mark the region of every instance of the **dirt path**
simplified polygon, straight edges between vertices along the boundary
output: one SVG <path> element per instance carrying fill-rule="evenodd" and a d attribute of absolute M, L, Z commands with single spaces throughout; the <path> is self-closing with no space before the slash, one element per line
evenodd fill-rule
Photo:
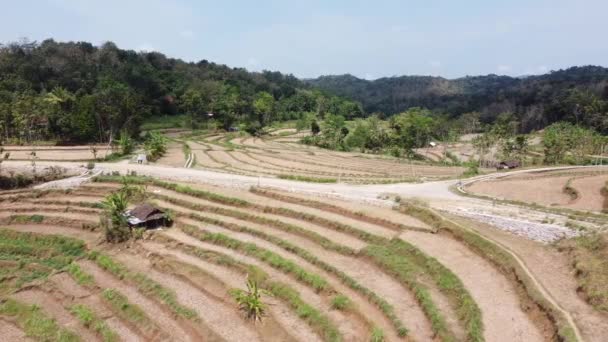
<path fill-rule="evenodd" d="M 497 271 L 492 265 L 460 243 L 446 236 L 434 234 L 434 235 L 411 231 L 405 231 L 399 236 L 404 240 L 413 244 L 427 254 L 435 258 L 459 277 L 481 310 L 484 326 L 484 336 L 486 341 L 542 341 L 543 337 L 540 332 L 529 318 L 521 309 L 521 305 L 515 289 L 506 277 Z M 509 324 L 496 324 L 496 322 L 509 322 Z"/>
<path fill-rule="evenodd" d="M 152 268 L 150 263 L 147 259 L 139 257 L 135 255 L 120 254 L 114 257 L 123 263 L 133 270 L 143 274 L 176 293 L 178 302 L 187 307 L 194 309 L 209 328 L 222 337 L 229 341 L 247 340 L 248 341 L 261 341 L 260 336 L 243 321 L 235 310 L 215 300 L 186 282 L 182 281 L 175 277 L 159 272 Z"/>

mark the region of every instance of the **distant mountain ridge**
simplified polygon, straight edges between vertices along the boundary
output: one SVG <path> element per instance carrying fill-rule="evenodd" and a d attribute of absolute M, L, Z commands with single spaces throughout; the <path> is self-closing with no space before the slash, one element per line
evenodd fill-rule
<path fill-rule="evenodd" d="M 483 76 L 470 76 L 454 79 L 432 76 L 408 76 L 388 77 L 372 80 L 361 79 L 351 75 L 323 76 L 313 79 L 304 80 L 308 84 L 334 94 L 347 97 L 360 102 L 368 113 L 379 112 L 389 115 L 401 112 L 411 107 L 423 107 L 457 116 L 463 113 L 477 111 L 481 113 L 483 121 L 490 122 L 501 112 L 513 112 L 520 120 L 524 130 L 541 128 L 550 123 L 564 118 L 569 110 L 564 102 L 575 90 L 602 101 L 608 101 L 608 69 L 600 66 L 583 66 L 554 71 L 547 74 L 522 77 L 501 76 L 492 74 Z"/>

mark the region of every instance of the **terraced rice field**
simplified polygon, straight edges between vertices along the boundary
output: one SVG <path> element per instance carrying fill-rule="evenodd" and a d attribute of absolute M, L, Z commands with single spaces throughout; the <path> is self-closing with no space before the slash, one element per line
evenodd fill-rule
<path fill-rule="evenodd" d="M 605 197 L 602 191 L 608 180 L 608 172 L 601 168 L 587 168 L 567 171 L 561 171 L 541 172 L 533 174 L 519 174 L 483 181 L 476 182 L 468 186 L 467 190 L 472 193 L 482 195 L 546 206 L 598 212 L 603 210 Z"/>
<path fill-rule="evenodd" d="M 112 153 L 112 150 L 106 145 L 102 145 L 62 146 L 9 146 L 5 145 L 3 155 L 7 153 L 9 154 L 8 160 L 32 160 L 32 152 L 35 152 L 36 160 L 78 161 L 89 160 L 93 160 L 97 158 L 103 158 Z M 93 153 L 92 148 L 97 149 L 96 154 Z"/>
<path fill-rule="evenodd" d="M 220 134 L 189 138 L 186 142 L 195 157 L 194 168 L 254 176 L 266 176 L 327 183 L 337 182 L 374 184 L 455 178 L 465 170 L 460 167 L 454 167 L 431 165 L 419 162 L 410 162 L 403 159 L 367 154 L 330 151 L 300 144 L 299 141 L 304 134 L 287 129 L 277 131 L 264 138 L 241 136 L 234 134 Z M 177 147 L 167 153 L 167 157 L 157 162 L 164 165 L 178 166 L 184 162 L 183 154 Z"/>
<path fill-rule="evenodd" d="M 51 341 L 146 341 L 150 340 L 211 341 L 541 341 L 571 338 L 577 334 L 566 317 L 538 295 L 533 284 L 522 276 L 523 270 L 498 246 L 459 225 L 451 224 L 427 209 L 406 205 L 394 209 L 374 207 L 335 199 L 324 199 L 263 188 L 240 190 L 201 184 L 178 184 L 144 178 L 131 178 L 131 182 L 146 184 L 146 201 L 173 213 L 173 227 L 147 232 L 142 239 L 119 245 L 105 244 L 98 224 L 102 197 L 121 188 L 120 177 L 102 177 L 72 190 L 23 190 L 0 193 L 0 332 L 6 341 L 29 339 Z M 269 311 L 261 323 L 248 322 L 230 294 L 233 289 L 245 289 L 247 279 L 255 279 L 268 294 L 263 296 Z M 599 341 L 597 333 L 584 331 L 586 339 Z"/>

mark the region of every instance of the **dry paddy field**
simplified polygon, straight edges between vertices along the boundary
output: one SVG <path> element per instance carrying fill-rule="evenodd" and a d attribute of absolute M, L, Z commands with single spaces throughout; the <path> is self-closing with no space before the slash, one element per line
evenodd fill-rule
<path fill-rule="evenodd" d="M 72 190 L 23 190 L 0 193 L 0 335 L 3 341 L 39 340 L 44 341 L 383 341 L 575 341 L 578 330 L 568 322 L 569 317 L 544 298 L 522 268 L 501 246 L 426 209 L 407 204 L 391 209 L 260 188 L 238 190 L 199 184 L 182 184 L 132 177 L 131 182 L 146 185 L 146 201 L 169 211 L 175 219 L 172 227 L 145 233 L 142 239 L 119 245 L 105 244 L 98 224 L 102 197 L 121 188 L 120 178 L 106 176 Z M 247 279 L 255 279 L 268 294 L 262 298 L 268 305 L 267 315 L 260 324 L 248 321 L 230 294 L 233 289 L 245 289 Z M 608 330 L 602 322 L 580 332 L 586 341 L 602 341 Z M 357 167 L 357 172 L 369 172 Z"/>
<path fill-rule="evenodd" d="M 9 153 L 9 157 L 8 160 L 32 160 L 32 152 L 35 152 L 36 160 L 71 161 L 95 160 L 95 156 L 92 151 L 92 147 L 96 149 L 96 158 L 103 158 L 112 153 L 112 150 L 106 145 L 91 145 L 69 146 L 20 146 L 4 145 L 4 154 Z"/>
<path fill-rule="evenodd" d="M 462 174 L 464 168 L 432 165 L 418 162 L 410 163 L 403 159 L 367 154 L 330 151 L 297 143 L 304 133 L 299 133 L 291 129 L 277 130 L 265 138 L 222 134 L 209 135 L 185 141 L 195 157 L 194 168 L 218 171 L 244 175 L 274 177 L 314 182 L 327 183 L 343 182 L 347 183 L 376 184 L 454 178 Z M 181 148 L 175 147 L 168 151 L 167 156 L 156 163 L 177 166 L 185 161 Z"/>
<path fill-rule="evenodd" d="M 468 192 L 475 194 L 545 206 L 597 212 L 606 209 L 606 198 L 604 190 L 608 181 L 608 171 L 604 168 L 584 168 L 584 169 L 552 171 L 532 173 L 518 174 L 487 180 L 475 182 L 466 187 Z"/>

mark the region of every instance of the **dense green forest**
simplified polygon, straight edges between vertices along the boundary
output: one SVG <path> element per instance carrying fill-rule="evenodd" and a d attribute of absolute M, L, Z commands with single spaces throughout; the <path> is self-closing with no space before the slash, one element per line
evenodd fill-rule
<path fill-rule="evenodd" d="M 438 77 L 409 76 L 386 78 L 368 81 L 351 76 L 324 76 L 317 79 L 303 81 L 279 72 L 250 72 L 242 68 L 233 68 L 203 60 L 193 64 L 155 52 L 138 52 L 120 49 L 110 41 L 98 47 L 86 42 L 56 42 L 48 39 L 40 43 L 25 40 L 0 46 L 0 136 L 4 142 L 26 142 L 34 140 L 50 140 L 62 143 L 105 142 L 116 141 L 121 134 L 136 137 L 143 122 L 185 114 L 189 128 L 212 127 L 229 129 L 235 126 L 254 134 L 275 121 L 298 120 L 305 129 L 321 123 L 366 117 L 388 118 L 413 108 L 423 108 L 416 115 L 402 116 L 379 126 L 373 119 L 356 123 L 348 145 L 359 148 L 376 149 L 387 138 L 381 135 L 366 139 L 352 137 L 364 131 L 363 126 L 375 127 L 386 126 L 398 132 L 401 126 L 411 127 L 409 121 L 423 123 L 423 129 L 430 130 L 434 139 L 448 139 L 450 135 L 480 131 L 484 125 L 495 124 L 507 115 L 518 133 L 544 128 L 554 122 L 565 121 L 592 128 L 601 133 L 608 134 L 608 69 L 600 67 L 575 67 L 543 75 L 520 78 L 491 75 L 450 80 Z M 340 129 L 340 133 L 332 138 L 314 138 L 310 143 L 335 148 L 341 144 L 345 148 L 346 140 L 340 142 L 340 134 L 346 139 L 348 128 Z M 408 140 L 400 143 L 417 146 Z M 407 122 L 395 123 L 407 117 Z"/>
<path fill-rule="evenodd" d="M 153 117 L 186 114 L 192 127 L 211 124 L 226 129 L 238 125 L 253 133 L 274 121 L 292 120 L 313 113 L 322 117 L 327 112 L 350 118 L 363 115 L 360 104 L 335 96 L 329 96 L 308 86 L 293 76 L 269 71 L 258 73 L 239 68 L 232 68 L 203 60 L 196 63 L 189 63 L 154 52 L 137 52 L 119 48 L 109 41 L 98 47 L 86 42 L 56 42 L 48 39 L 40 43 L 25 40 L 0 46 L 0 135 L 5 142 L 25 142 L 35 140 L 51 140 L 64 143 L 101 142 L 115 141 L 123 131 L 135 138 L 142 122 Z"/>
<path fill-rule="evenodd" d="M 450 80 L 441 77 L 421 76 L 407 76 L 383 78 L 372 81 L 357 78 L 351 75 L 333 76 L 325 76 L 305 81 L 310 84 L 334 94 L 347 97 L 361 102 L 368 113 L 378 112 L 390 116 L 404 111 L 412 107 L 423 107 L 436 112 L 445 113 L 454 118 L 464 113 L 479 112 L 481 123 L 493 123 L 501 113 L 513 113 L 518 123 L 519 132 L 526 132 L 542 128 L 554 122 L 563 121 L 594 128 L 599 132 L 608 133 L 608 69 L 596 66 L 585 66 L 556 71 L 543 75 L 518 78 L 493 75 L 461 78 Z"/>

